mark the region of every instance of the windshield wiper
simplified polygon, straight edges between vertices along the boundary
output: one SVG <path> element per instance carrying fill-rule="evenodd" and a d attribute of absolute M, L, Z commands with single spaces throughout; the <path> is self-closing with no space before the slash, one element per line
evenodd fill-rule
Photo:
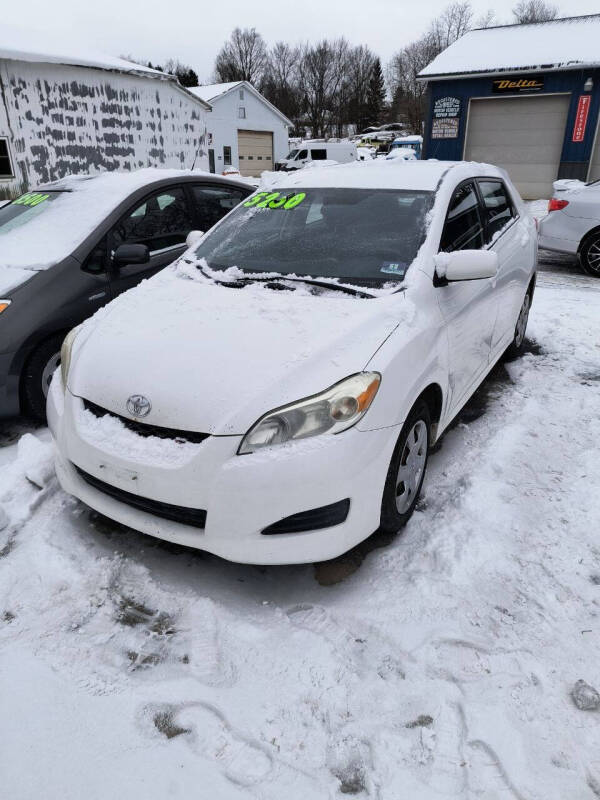
<path fill-rule="evenodd" d="M 351 295 L 371 299 L 375 297 L 375 295 L 355 288 L 351 286 L 309 278 L 297 277 L 290 277 L 283 275 L 278 275 L 267 278 L 253 277 L 241 278 L 239 282 L 244 283 L 257 282 L 274 283 L 286 281 L 293 282 L 299 282 L 304 283 L 322 288 L 331 289 L 336 289 Z"/>

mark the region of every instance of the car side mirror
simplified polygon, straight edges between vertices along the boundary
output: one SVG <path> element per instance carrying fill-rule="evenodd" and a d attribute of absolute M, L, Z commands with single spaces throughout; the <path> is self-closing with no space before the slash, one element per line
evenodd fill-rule
<path fill-rule="evenodd" d="M 497 275 L 498 267 L 498 253 L 488 250 L 459 250 L 448 253 L 439 253 L 434 258 L 436 276 L 440 279 L 449 282 L 475 280 L 493 278 Z"/>
<path fill-rule="evenodd" d="M 113 266 L 120 267 L 132 264 L 141 264 L 148 263 L 150 259 L 150 252 L 148 246 L 141 244 L 120 244 L 114 253 L 113 258 Z"/>
<path fill-rule="evenodd" d="M 188 233 L 186 240 L 186 245 L 188 248 L 194 245 L 204 235 L 204 231 L 197 230 L 193 230 Z"/>

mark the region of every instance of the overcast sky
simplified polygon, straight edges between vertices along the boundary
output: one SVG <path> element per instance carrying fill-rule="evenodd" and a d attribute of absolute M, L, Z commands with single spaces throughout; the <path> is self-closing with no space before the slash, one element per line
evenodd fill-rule
<path fill-rule="evenodd" d="M 53 39 L 91 45 L 94 51 L 112 55 L 127 55 L 160 63 L 171 56 L 191 65 L 197 72 L 201 82 L 209 82 L 216 54 L 234 27 L 256 27 L 269 44 L 279 39 L 296 42 L 344 35 L 353 44 L 365 43 L 380 56 L 384 65 L 395 51 L 417 37 L 427 28 L 429 21 L 447 5 L 446 0 L 412 0 L 402 3 L 397 0 L 298 0 L 291 2 L 264 0 L 229 0 L 219 3 L 194 0 L 101 0 L 92 4 L 87 0 L 27 0 L 27 2 L 2 3 L 2 21 L 22 28 L 27 24 L 44 33 L 50 43 Z M 518 0 L 471 0 L 476 17 L 493 7 L 499 23 L 511 21 L 511 9 Z M 563 0 L 558 3 L 563 16 L 600 12 L 598 0 Z"/>

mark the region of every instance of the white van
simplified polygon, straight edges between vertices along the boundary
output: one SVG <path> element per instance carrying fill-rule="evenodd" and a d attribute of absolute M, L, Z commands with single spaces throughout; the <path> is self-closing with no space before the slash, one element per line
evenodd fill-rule
<path fill-rule="evenodd" d="M 277 162 L 275 166 L 276 170 L 289 171 L 300 169 L 313 161 L 334 161 L 338 163 L 345 163 L 358 160 L 356 144 L 351 142 L 302 142 L 292 149 L 286 158 Z"/>

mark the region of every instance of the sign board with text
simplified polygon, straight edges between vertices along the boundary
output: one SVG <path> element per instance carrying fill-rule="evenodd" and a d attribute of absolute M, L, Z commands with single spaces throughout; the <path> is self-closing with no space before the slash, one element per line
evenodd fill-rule
<path fill-rule="evenodd" d="M 572 141 L 576 143 L 584 141 L 589 112 L 591 101 L 591 95 L 581 95 L 579 98 L 572 135 Z"/>

